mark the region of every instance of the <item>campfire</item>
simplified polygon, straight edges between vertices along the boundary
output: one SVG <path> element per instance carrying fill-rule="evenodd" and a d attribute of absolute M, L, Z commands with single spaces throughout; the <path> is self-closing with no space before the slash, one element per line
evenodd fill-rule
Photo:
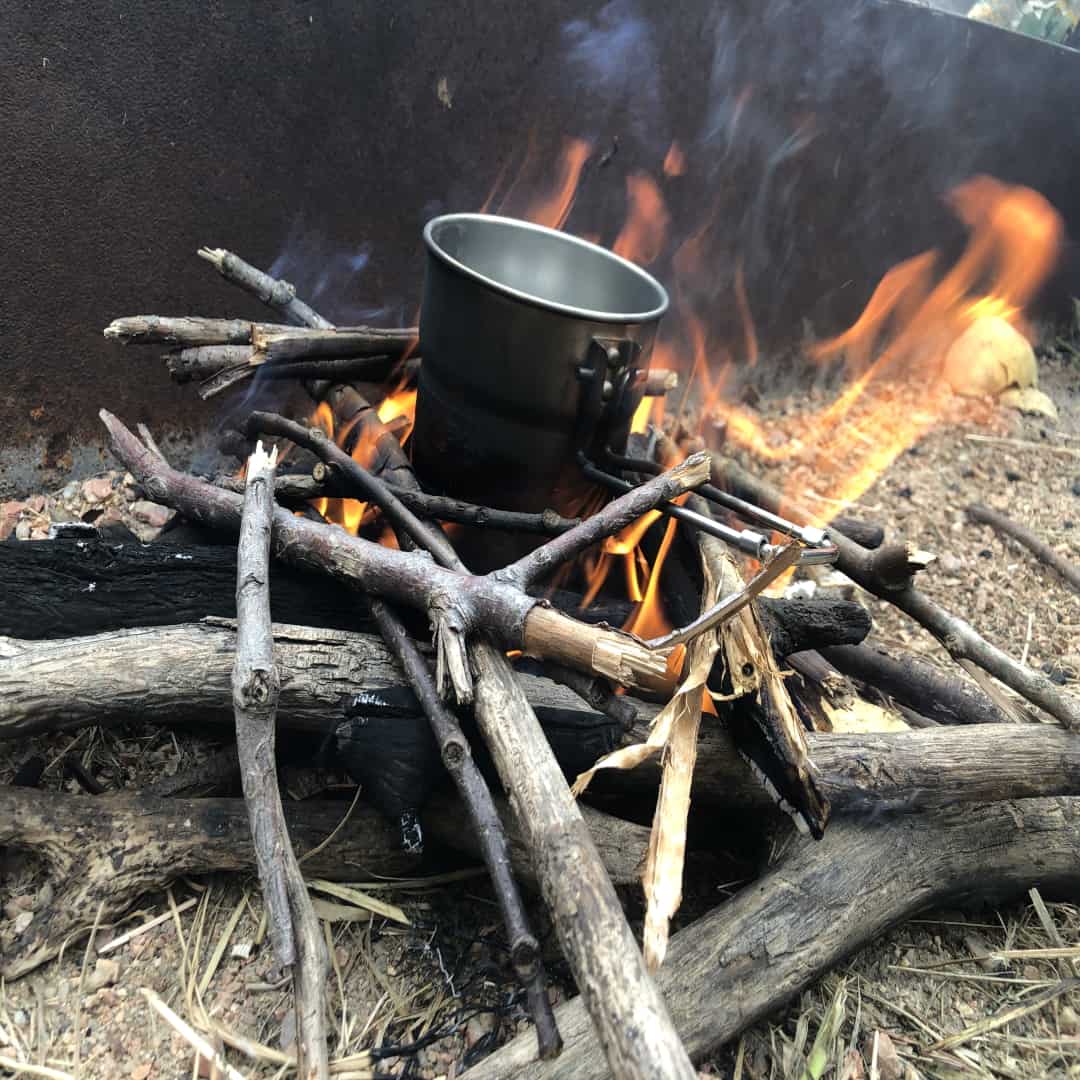
<path fill-rule="evenodd" d="M 993 394 L 1033 390 L 1026 310 L 1056 260 L 1062 232 L 1055 211 L 1035 192 L 978 176 L 950 194 L 970 242 L 952 266 L 928 252 L 892 269 L 849 331 L 806 350 L 831 395 L 768 419 L 740 399 L 742 374 L 764 364 L 738 272 L 735 299 L 743 328 L 738 348 L 712 341 L 696 294 L 709 226 L 671 252 L 669 292 L 650 271 L 667 249 L 669 222 L 658 182 L 642 173 L 628 179 L 628 220 L 609 248 L 563 231 L 590 148 L 568 143 L 552 193 L 514 215 L 498 186 L 480 214 L 446 215 L 427 225 L 428 262 L 419 327 L 335 326 L 284 283 L 221 248 L 199 251 L 214 270 L 273 309 L 269 321 L 147 315 L 116 319 L 104 333 L 119 343 L 162 352 L 169 375 L 207 399 L 231 396 L 219 467 L 199 474 L 175 467 L 148 428 L 101 411 L 114 454 L 146 501 L 177 512 L 153 544 L 116 543 L 91 523 L 56 524 L 48 542 L 0 547 L 7 574 L 28 597 L 0 662 L 0 732 L 8 738 L 121 721 L 215 725 L 228 745 L 194 777 L 163 778 L 149 793 L 85 797 L 15 786 L 0 790 L 0 844 L 42 858 L 55 900 L 7 929 L 0 972 L 11 981 L 57 955 L 74 934 L 110 923 L 147 890 L 204 870 L 257 868 L 273 956 L 291 981 L 297 1031 L 279 1063 L 308 1078 L 347 1073 L 327 1045 L 327 944 L 305 878 L 351 881 L 350 866 L 386 876 L 410 871 L 433 842 L 481 855 L 495 889 L 511 961 L 534 1026 L 474 1068 L 468 1076 L 544 1075 L 551 1058 L 570 1076 L 694 1077 L 694 1059 L 796 993 L 853 948 L 933 902 L 1043 883 L 1075 885 L 1079 818 L 1065 795 L 1078 793 L 1080 699 L 996 646 L 917 584 L 935 557 L 847 513 L 887 467 L 935 426 L 988 412 Z M 689 829 L 734 809 L 785 822 L 783 853 L 758 881 L 668 941 L 682 897 Z M 857 599 L 799 594 L 824 575 L 841 576 L 935 636 L 957 670 L 864 646 L 872 616 Z M 282 803 L 274 737 L 305 763 L 349 772 L 360 801 Z M 517 880 L 539 888 L 581 997 L 552 1009 L 539 939 L 528 918 Z M 837 718 L 855 712 L 856 689 L 903 713 L 913 730 L 839 732 Z M 222 1075 L 236 1074 L 219 1049 L 153 993 L 149 1003 Z M 974 512 L 1030 547 L 1076 585 L 1076 568 L 994 511 Z M 640 878 L 644 901 L 643 946 L 634 937 L 615 887 Z M 244 801 L 204 795 L 239 775 Z M 653 815 L 649 830 L 616 812 L 631 805 Z M 683 152 L 673 143 L 663 172 L 679 175 Z M 224 1031 L 204 1010 L 203 1034 Z"/>

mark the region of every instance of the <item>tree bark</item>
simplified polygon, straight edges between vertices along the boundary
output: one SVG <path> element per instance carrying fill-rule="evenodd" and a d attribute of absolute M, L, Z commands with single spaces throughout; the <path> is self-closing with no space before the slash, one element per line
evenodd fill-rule
<path fill-rule="evenodd" d="M 1 950 L 0 975 L 12 980 L 53 957 L 74 931 L 92 926 L 101 903 L 100 922 L 107 922 L 126 910 L 138 896 L 185 875 L 254 868 L 254 854 L 246 807 L 241 799 L 161 799 L 139 795 L 71 796 L 20 788 L 0 788 L 0 846 L 26 851 L 42 859 L 55 889 L 55 901 L 37 913 L 24 933 Z M 406 876 L 415 872 L 419 861 L 401 850 L 395 830 L 373 809 L 359 805 L 331 843 L 304 864 L 309 873 L 338 880 L 354 880 L 359 876 Z M 343 819 L 344 803 L 291 803 L 285 813 L 294 849 L 302 854 L 322 843 Z"/>
<path fill-rule="evenodd" d="M 946 808 L 914 815 L 888 815 L 871 820 L 835 819 L 820 842 L 797 841 L 772 870 L 732 899 L 674 937 L 658 980 L 684 1042 L 692 1057 L 698 1060 L 786 1002 L 847 956 L 888 929 L 934 905 L 1005 900 L 1036 883 L 1043 892 L 1074 896 L 1080 885 L 1080 799 L 1071 798 Z M 591 1080 L 611 1075 L 581 1000 L 575 999 L 555 1010 L 567 1046 L 559 1060 L 551 1065 L 529 1061 L 529 1037 L 522 1034 L 463 1075 L 470 1080 L 493 1080 L 513 1075 L 516 1080 Z"/>

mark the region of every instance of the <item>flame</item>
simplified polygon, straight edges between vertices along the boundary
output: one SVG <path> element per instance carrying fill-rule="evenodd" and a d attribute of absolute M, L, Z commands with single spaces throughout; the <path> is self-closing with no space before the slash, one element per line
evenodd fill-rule
<path fill-rule="evenodd" d="M 659 189 L 655 181 L 645 173 L 638 172 L 626 177 L 628 205 L 627 219 L 613 246 L 614 253 L 642 265 L 647 265 L 656 260 L 663 250 L 670 218 Z"/>
<path fill-rule="evenodd" d="M 924 252 L 894 267 L 884 275 L 858 319 L 848 330 L 816 347 L 811 354 L 821 362 L 842 359 L 851 381 L 827 408 L 765 426 L 747 410 L 723 401 L 714 401 L 711 411 L 727 423 L 727 438 L 765 461 L 790 463 L 786 493 L 789 499 L 796 490 L 814 495 L 829 508 L 818 515 L 822 522 L 861 497 L 891 463 L 958 407 L 943 376 L 944 358 L 953 342 L 977 319 L 999 317 L 1030 336 L 1023 312 L 1057 261 L 1062 239 L 1062 221 L 1052 206 L 1037 192 L 980 175 L 954 189 L 948 201 L 971 231 L 965 249 L 953 266 L 941 272 L 938 252 Z M 746 311 L 743 326 L 753 326 Z"/>
<path fill-rule="evenodd" d="M 678 142 L 673 140 L 668 150 L 663 163 L 662 170 L 665 176 L 676 177 L 684 175 L 686 168 L 685 156 Z"/>
<path fill-rule="evenodd" d="M 324 401 L 317 406 L 310 422 L 319 428 L 340 447 L 347 448 L 351 457 L 366 468 L 375 460 L 376 440 L 368 429 L 362 427 L 358 438 L 353 438 L 364 413 L 337 428 L 332 408 Z M 313 507 L 329 522 L 339 524 L 353 535 L 357 534 L 370 518 L 367 503 L 359 500 L 321 497 L 312 501 Z M 416 390 L 402 384 L 384 398 L 376 409 L 377 416 L 383 424 L 388 424 L 403 416 L 407 422 L 396 434 L 400 442 L 405 443 L 412 431 L 415 410 Z M 383 526 L 378 541 L 386 546 L 397 546 L 391 529 Z"/>
<path fill-rule="evenodd" d="M 584 167 L 592 152 L 592 146 L 588 141 L 578 138 L 565 138 L 557 164 L 555 177 L 544 194 L 522 194 L 522 189 L 534 190 L 538 186 L 537 175 L 540 171 L 547 172 L 547 163 L 540 163 L 536 136 L 534 131 L 530 136 L 525 158 L 505 194 L 499 197 L 499 192 L 505 172 L 505 165 L 480 209 L 480 213 L 487 213 L 497 204 L 498 213 L 522 218 L 555 229 L 562 229 L 573 207 Z"/>

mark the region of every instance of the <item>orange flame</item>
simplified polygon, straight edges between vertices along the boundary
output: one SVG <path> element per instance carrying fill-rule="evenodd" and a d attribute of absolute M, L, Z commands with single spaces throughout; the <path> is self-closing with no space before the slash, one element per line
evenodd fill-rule
<path fill-rule="evenodd" d="M 824 521 L 861 496 L 901 453 L 918 441 L 954 407 L 951 389 L 943 377 L 944 357 L 953 343 L 974 321 L 990 316 L 1003 318 L 1023 333 L 1027 331 L 1023 311 L 1055 264 L 1061 246 L 1062 226 L 1059 215 L 1039 193 L 979 176 L 953 190 L 949 201 L 972 231 L 960 259 L 943 274 L 937 274 L 939 255 L 929 251 L 897 265 L 883 277 L 857 321 L 846 331 L 812 350 L 818 360 L 843 359 L 852 381 L 826 409 L 766 428 L 745 409 L 719 401 L 712 410 L 727 422 L 727 438 L 765 460 L 792 462 L 786 491 L 813 491 L 832 508 L 818 516 Z"/>
<path fill-rule="evenodd" d="M 525 158 L 509 188 L 498 201 L 498 213 L 521 217 L 534 223 L 557 229 L 563 227 L 574 205 L 583 169 L 591 153 L 591 143 L 579 138 L 566 138 L 558 161 L 556 177 L 546 193 L 541 195 L 520 195 L 520 188 L 534 189 L 537 185 L 536 176 L 540 169 L 547 170 L 547 165 L 538 165 L 537 141 L 534 132 L 530 137 Z M 502 171 L 479 211 L 486 214 L 495 203 L 502 178 Z"/>
<path fill-rule="evenodd" d="M 614 253 L 642 265 L 647 265 L 652 262 L 662 253 L 670 220 L 662 195 L 654 180 L 646 174 L 638 172 L 627 177 L 628 217 L 613 246 Z"/>

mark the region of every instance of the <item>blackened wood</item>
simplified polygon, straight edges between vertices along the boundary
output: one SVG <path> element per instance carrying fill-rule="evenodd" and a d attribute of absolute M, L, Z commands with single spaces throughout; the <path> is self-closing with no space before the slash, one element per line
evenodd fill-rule
<path fill-rule="evenodd" d="M 972 900 L 1003 902 L 1037 883 L 1047 893 L 1073 897 L 1080 886 L 1080 798 L 1059 798 L 947 808 L 921 814 L 835 820 L 819 843 L 796 842 L 758 882 L 673 938 L 658 980 L 686 1047 L 697 1060 L 790 1000 L 846 957 L 887 930 L 927 908 Z M 494 1080 L 512 1075 L 517 1080 L 594 1080 L 610 1075 L 582 1002 L 578 998 L 555 1010 L 567 1046 L 556 1067 L 530 1061 L 530 1040 L 522 1034 L 463 1075 L 470 1080 Z"/>
<path fill-rule="evenodd" d="M 146 891 L 160 888 L 182 876 L 255 867 L 248 814 L 242 799 L 161 799 L 139 795 L 82 796 L 0 787 L 0 846 L 30 852 L 42 860 L 57 893 L 54 902 L 36 913 L 28 929 L 1 951 L 0 974 L 12 980 L 54 956 L 74 931 L 92 926 L 101 903 L 100 922 L 108 922 L 127 909 Z M 361 804 L 329 844 L 304 863 L 310 873 L 338 880 L 414 874 L 418 861 L 400 850 L 394 830 L 373 810 Z M 302 854 L 322 844 L 343 818 L 347 804 L 309 801 L 289 804 L 286 814 L 292 846 Z"/>
<path fill-rule="evenodd" d="M 1008 718 L 976 687 L 957 678 L 948 676 L 937 667 L 912 655 L 892 656 L 865 645 L 846 645 L 821 649 L 822 656 L 842 673 L 873 687 L 918 713 L 943 724 L 985 724 L 1010 722 Z"/>
<path fill-rule="evenodd" d="M 506 929 L 511 960 L 518 978 L 526 991 L 530 1014 L 535 1025 L 539 1057 L 547 1059 L 557 1056 L 562 1045 L 547 994 L 546 978 L 539 943 L 530 928 L 513 874 L 506 836 L 490 792 L 473 759 L 468 742 L 456 718 L 438 696 L 430 669 L 400 621 L 383 601 L 372 600 L 372 611 L 384 639 L 407 676 L 437 739 L 443 763 L 465 804 L 498 900 Z"/>
<path fill-rule="evenodd" d="M 105 337 L 126 344 L 159 344 L 187 347 L 250 345 L 255 326 L 250 320 L 204 318 L 200 317 L 169 317 L 153 315 L 137 315 L 114 320 L 103 332 Z M 290 329 L 287 325 L 267 324 L 266 329 L 270 331 Z"/>
<path fill-rule="evenodd" d="M 774 655 L 781 658 L 810 649 L 818 649 L 830 645 L 854 645 L 863 641 L 872 629 L 872 620 L 869 611 L 859 603 L 840 600 L 810 600 L 761 598 L 756 603 Z"/>
<path fill-rule="evenodd" d="M 163 539 L 149 545 L 136 542 L 114 543 L 103 539 L 38 541 L 34 542 L 0 541 L 0 634 L 29 640 L 93 634 L 114 629 L 188 623 L 206 616 L 233 617 L 235 613 L 236 549 L 231 545 L 174 545 Z M 343 629 L 371 627 L 365 606 L 322 575 L 306 573 L 276 561 L 271 570 L 271 612 L 274 620 Z"/>
<path fill-rule="evenodd" d="M 995 531 L 1014 540 L 1033 554 L 1042 562 L 1053 569 L 1067 583 L 1075 590 L 1080 592 L 1080 565 L 1071 562 L 1056 551 L 1048 543 L 1027 527 L 1010 519 L 1007 515 L 980 504 L 967 507 L 967 515 L 974 522 L 990 525 Z"/>
<path fill-rule="evenodd" d="M 1020 663 L 987 641 L 967 622 L 948 611 L 914 586 L 911 573 L 898 577 L 882 572 L 880 552 L 868 552 L 839 533 L 833 540 L 840 552 L 836 567 L 869 593 L 892 603 L 929 631 L 958 663 L 967 662 L 974 664 L 1068 727 L 1080 727 L 1080 698 L 1059 688 L 1046 676 Z M 712 482 L 746 498 L 774 508 L 783 502 L 780 492 L 748 473 L 733 461 L 713 455 Z M 798 507 L 792 507 L 792 512 L 806 513 Z"/>

